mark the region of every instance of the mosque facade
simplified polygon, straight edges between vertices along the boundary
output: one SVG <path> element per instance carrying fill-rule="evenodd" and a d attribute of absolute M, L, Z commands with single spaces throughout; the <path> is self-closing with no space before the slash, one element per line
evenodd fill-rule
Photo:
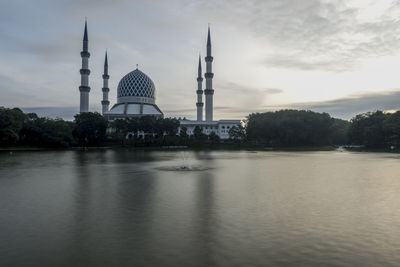
<path fill-rule="evenodd" d="M 154 116 L 158 118 L 163 118 L 164 114 L 156 104 L 155 99 L 156 87 L 150 77 L 137 68 L 124 76 L 120 81 L 117 88 L 117 102 L 110 108 L 110 103 L 108 96 L 110 90 L 108 86 L 108 81 L 110 77 L 108 73 L 108 59 L 106 51 L 104 64 L 103 83 L 102 94 L 103 92 L 103 98 L 101 102 L 103 115 L 107 120 L 112 121 L 119 119 L 144 116 Z M 229 131 L 232 127 L 240 125 L 240 120 L 213 120 L 213 94 L 214 96 L 213 81 L 212 62 L 213 62 L 211 41 L 210 28 L 208 28 L 207 43 L 207 53 L 205 58 L 206 70 L 204 74 L 205 82 L 205 88 L 203 91 L 203 83 L 201 57 L 199 56 L 196 94 L 197 96 L 196 108 L 197 112 L 197 120 L 180 120 L 180 124 L 179 131 L 185 128 L 189 135 L 193 135 L 196 127 L 200 128 L 204 134 L 208 135 L 213 132 L 223 139 L 229 139 Z M 83 49 L 81 53 L 82 63 L 82 67 L 80 71 L 81 76 L 80 97 L 80 113 L 89 111 L 89 95 L 90 91 L 89 82 L 89 77 L 90 73 L 89 66 L 89 61 L 90 55 L 88 47 L 88 36 L 87 23 L 85 23 L 83 42 Z M 205 101 L 205 106 L 203 102 L 203 94 Z"/>

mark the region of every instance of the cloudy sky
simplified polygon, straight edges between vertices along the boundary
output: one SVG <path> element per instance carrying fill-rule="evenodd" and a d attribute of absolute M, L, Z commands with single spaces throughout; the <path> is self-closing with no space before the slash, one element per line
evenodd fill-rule
<path fill-rule="evenodd" d="M 386 110 L 400 109 L 400 0 L 187 0 L 15 0 L 0 2 L 0 106 L 11 107 L 21 107 L 28 111 L 35 111 L 42 115 L 70 118 L 78 111 L 80 74 L 80 55 L 85 15 L 88 19 L 90 59 L 91 110 L 100 111 L 102 81 L 101 77 L 105 49 L 109 53 L 110 95 L 111 104 L 116 102 L 116 88 L 120 79 L 138 64 L 140 69 L 151 77 L 156 86 L 157 103 L 167 116 L 184 116 L 195 119 L 196 83 L 198 53 L 205 54 L 207 23 L 211 25 L 214 62 L 215 119 L 243 118 L 250 113 L 285 108 L 301 108 L 327 112 L 334 116 L 347 119 L 358 113 L 379 109 Z"/>

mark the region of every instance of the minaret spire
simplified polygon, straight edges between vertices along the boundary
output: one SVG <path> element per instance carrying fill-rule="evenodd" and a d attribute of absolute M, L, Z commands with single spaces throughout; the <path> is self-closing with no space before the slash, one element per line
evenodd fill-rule
<path fill-rule="evenodd" d="M 84 34 L 83 41 L 88 41 L 87 25 L 87 20 L 85 17 L 85 21 Z"/>
<path fill-rule="evenodd" d="M 207 44 L 207 56 L 211 56 L 211 38 L 210 31 L 210 27 L 208 24 L 208 29 Z"/>
<path fill-rule="evenodd" d="M 213 121 L 213 96 L 214 92 L 212 84 L 212 80 L 214 75 L 212 72 L 212 66 L 213 58 L 211 54 L 211 43 L 210 26 L 208 26 L 207 47 L 207 54 L 205 58 L 206 64 L 206 71 L 205 75 L 206 81 L 206 86 L 204 91 L 205 97 L 205 113 L 206 121 Z"/>
<path fill-rule="evenodd" d="M 105 55 L 104 70 L 104 74 L 107 75 L 108 75 L 108 60 L 107 51 L 106 49 Z"/>
<path fill-rule="evenodd" d="M 199 52 L 198 70 L 198 78 L 201 78 L 202 76 L 202 72 L 201 59 L 201 55 Z"/>
<path fill-rule="evenodd" d="M 89 66 L 89 62 L 90 54 L 88 50 L 88 36 L 87 25 L 87 21 L 85 18 L 85 23 L 83 41 L 83 48 L 81 53 L 82 63 L 82 68 L 80 69 L 81 79 L 81 86 L 79 87 L 80 95 L 80 113 L 89 111 L 89 94 L 90 90 L 89 83 L 89 77 L 90 73 Z"/>
<path fill-rule="evenodd" d="M 202 121 L 203 119 L 203 105 L 204 105 L 202 100 L 203 96 L 202 83 L 203 79 L 202 76 L 201 57 L 200 53 L 199 55 L 198 70 L 198 78 L 197 76 L 198 87 L 196 92 L 197 94 L 197 101 L 196 105 L 197 109 L 197 121 Z"/>
<path fill-rule="evenodd" d="M 103 116 L 106 112 L 108 112 L 110 103 L 108 99 L 109 88 L 108 87 L 108 81 L 110 76 L 108 74 L 108 61 L 107 50 L 105 53 L 104 69 L 103 78 L 103 86 L 102 90 L 103 94 L 103 100 L 101 101 L 102 107 L 102 112 Z"/>

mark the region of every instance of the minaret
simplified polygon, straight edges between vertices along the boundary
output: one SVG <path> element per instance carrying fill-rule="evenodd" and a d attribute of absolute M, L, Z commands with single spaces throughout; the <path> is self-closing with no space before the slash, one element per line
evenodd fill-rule
<path fill-rule="evenodd" d="M 199 54 L 198 73 L 197 81 L 198 83 L 198 87 L 196 92 L 197 94 L 197 101 L 196 105 L 197 109 L 197 121 L 202 121 L 203 119 L 203 105 L 204 105 L 202 100 L 203 96 L 202 83 L 203 80 L 202 75 L 201 58 Z"/>
<path fill-rule="evenodd" d="M 89 94 L 90 90 L 89 83 L 89 76 L 90 72 L 89 67 L 89 60 L 90 54 L 88 51 L 88 44 L 87 23 L 85 19 L 85 25 L 83 41 L 83 49 L 81 53 L 82 63 L 82 68 L 80 69 L 81 79 L 81 86 L 79 87 L 80 95 L 80 113 L 89 111 Z"/>
<path fill-rule="evenodd" d="M 109 77 L 108 72 L 108 65 L 107 52 L 106 50 L 105 57 L 104 67 L 103 82 L 103 86 L 102 90 L 103 94 L 103 100 L 101 101 L 102 107 L 102 114 L 103 114 L 109 110 L 109 105 L 110 103 L 108 99 L 108 95 L 109 91 L 108 84 Z"/>
<path fill-rule="evenodd" d="M 213 119 L 213 97 L 214 91 L 212 85 L 212 80 L 214 75 L 212 72 L 212 66 L 213 58 L 211 55 L 211 42 L 210 31 L 210 27 L 208 27 L 207 48 L 207 54 L 205 58 L 206 64 L 206 71 L 205 75 L 206 81 L 206 86 L 204 91 L 205 95 L 205 120 L 208 121 L 212 121 Z"/>

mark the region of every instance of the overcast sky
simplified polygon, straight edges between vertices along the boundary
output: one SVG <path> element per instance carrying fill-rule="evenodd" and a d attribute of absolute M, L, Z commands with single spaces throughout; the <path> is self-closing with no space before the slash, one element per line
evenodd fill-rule
<path fill-rule="evenodd" d="M 116 103 L 116 90 L 119 80 L 136 66 L 152 78 L 156 86 L 156 102 L 167 116 L 183 116 L 195 118 L 197 60 L 200 51 L 204 57 L 208 22 L 211 26 L 214 63 L 214 115 L 216 119 L 241 119 L 250 113 L 285 108 L 303 108 L 327 112 L 334 116 L 349 119 L 357 113 L 379 109 L 388 110 L 400 109 L 400 1 L 384 0 L 278 0 L 141 0 L 15 0 L 0 2 L 0 106 L 11 107 L 22 107 L 29 111 L 35 111 L 42 115 L 69 118 L 78 111 L 82 40 L 85 15 L 88 19 L 90 62 L 90 105 L 92 111 L 100 111 L 103 61 L 106 48 L 109 56 L 110 98 L 112 104 Z"/>

